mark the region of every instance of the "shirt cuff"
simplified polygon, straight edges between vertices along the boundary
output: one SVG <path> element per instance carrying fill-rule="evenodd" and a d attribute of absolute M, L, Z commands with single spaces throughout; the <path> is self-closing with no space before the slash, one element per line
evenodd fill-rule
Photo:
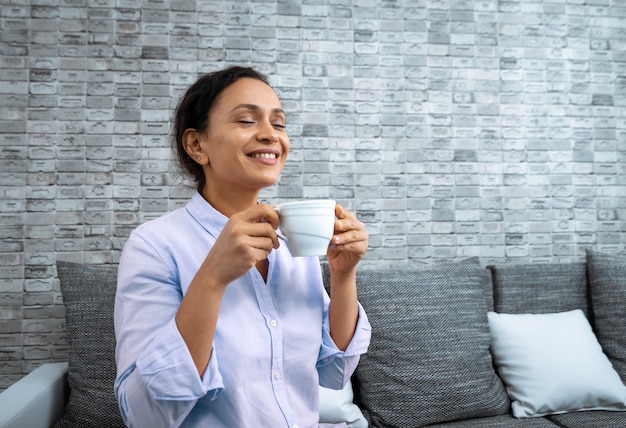
<path fill-rule="evenodd" d="M 175 400 L 196 400 L 209 394 L 212 400 L 224 389 L 222 377 L 219 371 L 217 356 L 213 348 L 209 363 L 202 377 L 199 376 L 191 355 L 177 327 L 173 318 L 148 345 L 138 357 L 136 365 L 144 383 L 150 392 L 156 399 Z"/>

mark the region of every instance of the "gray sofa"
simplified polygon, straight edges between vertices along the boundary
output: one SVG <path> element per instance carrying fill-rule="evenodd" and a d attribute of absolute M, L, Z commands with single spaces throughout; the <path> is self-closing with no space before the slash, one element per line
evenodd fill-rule
<path fill-rule="evenodd" d="M 359 298 L 368 313 L 373 329 L 372 341 L 353 378 L 354 399 L 371 427 L 575 427 L 622 428 L 626 426 L 626 270 L 626 257 L 590 250 L 579 263 L 553 264 L 505 264 L 482 267 L 477 259 L 405 269 L 360 270 L 359 275 Z M 115 266 L 90 266 L 61 262 L 57 266 L 65 304 L 70 351 L 68 363 L 45 364 L 0 394 L 0 427 L 122 427 L 112 390 L 114 376 L 112 310 L 115 285 Z"/>

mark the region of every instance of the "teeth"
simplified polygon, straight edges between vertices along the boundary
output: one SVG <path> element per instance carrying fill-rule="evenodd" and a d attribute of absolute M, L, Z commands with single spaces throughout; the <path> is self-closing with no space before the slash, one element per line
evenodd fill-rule
<path fill-rule="evenodd" d="M 277 155 L 276 154 L 266 153 L 254 153 L 256 154 L 252 154 L 251 157 L 256 158 L 262 158 L 273 159 L 277 157 Z"/>

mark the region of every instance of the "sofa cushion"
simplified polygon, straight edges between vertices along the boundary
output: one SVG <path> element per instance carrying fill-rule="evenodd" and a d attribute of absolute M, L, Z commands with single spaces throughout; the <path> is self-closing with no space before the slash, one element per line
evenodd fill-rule
<path fill-rule="evenodd" d="M 509 401 L 503 385 L 495 372 L 489 350 L 489 335 L 487 317 L 487 300 L 484 293 L 483 277 L 490 271 L 473 264 L 446 264 L 408 270 L 360 270 L 357 275 L 359 298 L 365 309 L 372 325 L 372 338 L 368 352 L 362 356 L 355 374 L 357 402 L 373 426 L 406 426 L 417 427 L 450 420 L 489 416 L 508 413 Z"/>
<path fill-rule="evenodd" d="M 492 312 L 488 313 L 494 359 L 511 399 L 514 417 L 529 417 L 583 410 L 626 410 L 626 388 L 600 346 L 582 310 L 577 309 L 572 311 L 548 314 L 500 314 Z"/>
<path fill-rule="evenodd" d="M 589 302 L 587 290 L 586 263 L 543 264 L 508 264 L 489 266 L 493 274 L 494 302 L 494 311 L 501 313 L 536 313 L 534 314 L 561 312 L 577 309 L 581 309 L 588 315 Z"/>
<path fill-rule="evenodd" d="M 515 428 L 552 428 L 563 427 L 563 425 L 557 425 L 546 418 L 531 418 L 521 419 L 515 418 L 509 414 L 482 418 L 468 419 L 458 421 L 429 425 L 428 428 Z M 608 426 L 597 425 L 592 428 L 608 428 Z M 574 425 L 569 425 L 579 428 L 583 427 Z"/>
<path fill-rule="evenodd" d="M 573 412 L 547 416 L 546 418 L 561 427 L 590 428 L 622 428 L 626 427 L 626 412 L 608 411 L 599 411 Z"/>
<path fill-rule="evenodd" d="M 587 254 L 587 263 L 591 297 L 594 316 L 594 324 L 599 341 L 624 383 L 626 382 L 626 257 L 589 250 Z"/>
<path fill-rule="evenodd" d="M 70 388 L 69 400 L 63 415 L 54 427 L 124 427 L 113 391 L 116 370 L 114 354 L 115 346 L 113 319 L 117 266 L 91 266 L 75 263 L 58 261 L 57 268 L 66 314 L 66 326 L 69 344 L 68 381 Z"/>

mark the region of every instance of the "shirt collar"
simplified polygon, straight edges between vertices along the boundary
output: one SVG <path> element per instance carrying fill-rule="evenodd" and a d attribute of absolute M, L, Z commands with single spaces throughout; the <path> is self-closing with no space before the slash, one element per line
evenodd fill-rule
<path fill-rule="evenodd" d="M 228 218 L 213 207 L 209 202 L 205 200 L 199 192 L 195 192 L 190 201 L 187 203 L 186 208 L 190 215 L 204 228 L 216 239 L 226 225 Z"/>

